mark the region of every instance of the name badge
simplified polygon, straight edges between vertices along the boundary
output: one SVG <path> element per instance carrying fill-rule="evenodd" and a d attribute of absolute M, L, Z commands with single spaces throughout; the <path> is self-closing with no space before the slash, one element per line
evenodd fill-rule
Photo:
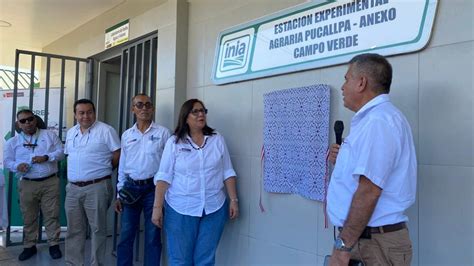
<path fill-rule="evenodd" d="M 180 148 L 179 151 L 182 152 L 191 152 L 191 149 L 187 148 Z"/>
<path fill-rule="evenodd" d="M 152 135 L 150 138 L 151 141 L 156 141 L 160 139 L 161 138 Z"/>

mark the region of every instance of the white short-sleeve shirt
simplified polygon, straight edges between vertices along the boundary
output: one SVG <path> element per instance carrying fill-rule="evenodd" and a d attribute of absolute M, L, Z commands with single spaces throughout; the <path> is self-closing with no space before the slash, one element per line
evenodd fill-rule
<path fill-rule="evenodd" d="M 127 130 L 122 134 L 121 145 L 121 154 L 119 166 L 117 190 L 118 191 L 122 188 L 127 177 L 128 177 L 134 180 L 144 180 L 154 176 L 158 170 L 165 144 L 171 135 L 170 130 L 153 122 L 152 123 L 149 128 L 143 133 L 138 129 L 136 124 L 131 128 Z"/>
<path fill-rule="evenodd" d="M 381 226 L 409 220 L 403 212 L 414 203 L 416 195 L 417 164 L 415 151 L 411 129 L 404 115 L 391 103 L 387 94 L 383 94 L 376 97 L 361 108 L 352 119 L 350 133 L 341 146 L 330 182 L 327 197 L 328 214 L 332 223 L 337 226 L 343 226 L 349 211 L 353 196 L 358 186 L 360 175 L 364 176 L 383 190 L 367 226 Z"/>
<path fill-rule="evenodd" d="M 88 181 L 106 176 L 112 174 L 112 153 L 120 148 L 120 140 L 114 128 L 97 120 L 94 124 L 82 133 L 78 124 L 68 130 L 65 147 L 65 154 L 67 154 L 68 172 L 68 180 L 71 182 Z"/>
<path fill-rule="evenodd" d="M 190 216 L 201 217 L 204 210 L 206 214 L 213 213 L 221 208 L 225 202 L 224 181 L 228 178 L 232 177 L 236 175 L 231 163 L 230 156 L 223 137 L 217 131 L 215 135 L 205 136 L 205 143 L 202 148 L 193 142 L 191 137 L 187 136 L 185 141 L 180 141 L 176 144 L 176 136 L 172 136 L 167 142 L 163 154 L 159 170 L 155 177 L 155 183 L 160 180 L 164 181 L 170 184 L 165 197 L 168 204 L 177 212 L 181 214 Z"/>

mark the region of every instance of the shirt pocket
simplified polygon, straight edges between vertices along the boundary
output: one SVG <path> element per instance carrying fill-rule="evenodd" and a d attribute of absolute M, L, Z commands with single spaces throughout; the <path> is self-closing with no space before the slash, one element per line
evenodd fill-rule
<path fill-rule="evenodd" d="M 130 140 L 125 143 L 123 149 L 124 147 L 125 152 L 130 153 L 139 142 L 138 143 L 137 139 L 134 139 Z"/>
<path fill-rule="evenodd" d="M 147 139 L 145 142 L 145 153 L 150 154 L 156 154 L 162 152 L 163 146 L 162 148 L 161 142 L 159 137 L 153 137 L 153 139 Z"/>
<path fill-rule="evenodd" d="M 65 153 L 69 154 L 73 151 L 74 139 L 75 138 L 68 138 L 67 140 L 66 138 L 65 147 Z"/>
<path fill-rule="evenodd" d="M 49 147 L 48 143 L 46 139 L 40 139 L 37 144 L 38 144 L 34 151 L 35 151 L 34 155 L 43 155 L 48 153 L 48 147 Z"/>
<path fill-rule="evenodd" d="M 176 162 L 174 172 L 174 177 L 172 185 L 175 187 L 175 192 L 177 191 L 183 195 L 190 195 L 199 194 L 200 188 L 200 181 L 199 160 L 195 160 L 195 158 L 192 153 L 194 151 L 179 151 L 176 155 Z"/>
<path fill-rule="evenodd" d="M 105 154 L 111 152 L 108 147 L 106 143 L 90 141 L 88 144 L 82 147 L 87 154 Z"/>
<path fill-rule="evenodd" d="M 190 148 L 177 146 L 176 157 L 175 165 L 174 169 L 177 174 L 186 175 L 190 173 L 194 170 L 195 171 L 199 171 L 199 160 L 197 160 L 196 155 L 192 153 L 196 152 Z"/>
<path fill-rule="evenodd" d="M 217 150 L 213 150 L 212 152 L 206 155 L 205 163 L 204 165 L 206 174 L 207 172 L 206 181 L 209 189 L 215 190 L 219 190 L 222 188 L 224 179 L 223 158 L 223 154 Z"/>
<path fill-rule="evenodd" d="M 216 149 L 214 149 L 206 155 L 204 162 L 204 164 L 205 170 L 210 171 L 217 171 L 223 168 L 223 154 L 219 151 Z"/>
<path fill-rule="evenodd" d="M 351 165 L 350 167 L 351 161 L 351 153 L 352 149 L 350 139 L 346 139 L 342 144 L 336 159 L 336 164 L 332 176 L 331 174 L 331 178 L 333 178 L 336 180 L 342 180 L 346 178 L 346 176 L 344 175 L 353 174 L 349 172 Z"/>

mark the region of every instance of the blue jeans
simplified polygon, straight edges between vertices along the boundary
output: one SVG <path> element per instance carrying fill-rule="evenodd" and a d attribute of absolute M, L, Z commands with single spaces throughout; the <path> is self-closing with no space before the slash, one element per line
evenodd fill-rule
<path fill-rule="evenodd" d="M 179 214 L 165 202 L 164 226 L 166 233 L 168 252 L 169 265 L 192 266 L 215 265 L 215 253 L 224 228 L 225 223 L 228 219 L 228 201 L 216 212 L 198 217 Z"/>
<path fill-rule="evenodd" d="M 121 217 L 121 224 L 120 241 L 117 248 L 117 265 L 129 266 L 133 265 L 133 246 L 136 235 L 140 225 L 139 222 L 142 209 L 144 213 L 145 236 L 144 255 L 144 266 L 160 265 L 161 251 L 162 249 L 160 228 L 157 227 L 151 222 L 154 200 L 155 187 L 153 183 L 146 185 L 136 185 L 128 181 L 125 181 L 124 188 L 137 191 L 143 196 L 133 205 L 122 204 L 123 211 Z"/>

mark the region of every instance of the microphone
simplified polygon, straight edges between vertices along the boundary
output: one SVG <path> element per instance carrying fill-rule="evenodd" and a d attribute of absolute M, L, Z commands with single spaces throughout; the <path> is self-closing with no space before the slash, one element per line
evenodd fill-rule
<path fill-rule="evenodd" d="M 334 128 L 336 139 L 336 143 L 339 145 L 343 144 L 342 143 L 342 135 L 344 130 L 344 126 L 343 121 L 339 120 L 337 120 L 336 122 L 335 120 Z"/>

